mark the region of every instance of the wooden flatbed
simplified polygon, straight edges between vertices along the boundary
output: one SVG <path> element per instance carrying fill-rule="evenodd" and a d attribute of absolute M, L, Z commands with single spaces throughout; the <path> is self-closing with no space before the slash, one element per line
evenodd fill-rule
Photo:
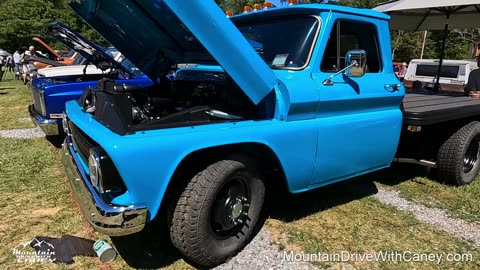
<path fill-rule="evenodd" d="M 464 95 L 460 93 L 436 93 L 424 90 L 407 90 L 403 103 L 403 124 L 408 125 L 423 126 L 436 124 L 453 120 L 468 118 L 469 117 L 480 116 L 480 99 L 475 99 Z"/>

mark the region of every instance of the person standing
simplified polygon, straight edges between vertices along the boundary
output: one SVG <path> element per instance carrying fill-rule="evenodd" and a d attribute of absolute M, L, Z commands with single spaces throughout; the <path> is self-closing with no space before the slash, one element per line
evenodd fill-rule
<path fill-rule="evenodd" d="M 28 60 L 28 56 L 35 56 L 36 54 L 34 46 L 30 46 L 29 49 L 24 52 L 21 58 L 21 61 L 23 65 L 23 73 L 22 77 L 24 84 L 27 84 L 28 80 L 28 76 L 29 72 L 32 68 Z"/>
<path fill-rule="evenodd" d="M 20 79 L 20 65 L 21 57 L 18 49 L 14 52 L 13 59 L 13 60 L 15 68 L 15 79 L 18 80 Z"/>
<path fill-rule="evenodd" d="M 6 63 L 7 71 L 9 72 L 13 72 L 14 70 L 14 66 L 13 57 L 10 53 L 7 57 L 7 61 Z"/>
<path fill-rule="evenodd" d="M 398 75 L 397 76 L 402 83 L 404 79 L 406 74 L 407 74 L 408 66 L 409 65 L 405 62 L 403 62 L 398 72 Z"/>
<path fill-rule="evenodd" d="M 471 91 L 480 91 L 480 55 L 477 55 L 476 58 L 478 68 L 470 72 L 469 75 L 467 83 L 464 88 L 465 95 L 469 96 Z"/>

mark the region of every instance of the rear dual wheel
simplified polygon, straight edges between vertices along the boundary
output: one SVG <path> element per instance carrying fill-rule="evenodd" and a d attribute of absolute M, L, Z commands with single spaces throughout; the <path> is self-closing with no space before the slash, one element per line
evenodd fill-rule
<path fill-rule="evenodd" d="M 264 184 L 250 162 L 235 160 L 222 160 L 210 165 L 191 179 L 187 186 L 171 209 L 172 213 L 169 222 L 171 239 L 173 243 L 188 260 L 202 267 L 212 267 L 222 263 L 240 251 L 248 242 L 251 238 L 255 228 L 258 224 L 260 213 L 263 205 L 265 190 Z"/>
<path fill-rule="evenodd" d="M 437 158 L 438 176 L 441 180 L 457 185 L 465 185 L 471 183 L 476 177 L 480 169 L 480 122 L 474 121 L 464 126 L 455 133 L 440 147 Z"/>

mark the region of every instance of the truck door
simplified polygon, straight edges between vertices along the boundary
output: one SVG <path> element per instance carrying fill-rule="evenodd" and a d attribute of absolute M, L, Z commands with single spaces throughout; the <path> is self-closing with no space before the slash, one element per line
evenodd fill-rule
<path fill-rule="evenodd" d="M 400 134 L 402 120 L 401 105 L 404 94 L 404 89 L 394 74 L 392 68 L 391 50 L 389 38 L 388 31 L 387 21 L 370 19 L 356 20 L 354 16 L 334 17 L 325 33 L 331 33 L 323 38 L 324 44 L 320 49 L 318 64 L 318 71 L 314 69 L 312 76 L 318 84 L 320 100 L 316 115 L 316 120 L 318 124 L 318 141 L 315 170 L 312 184 L 316 185 L 330 183 L 385 167 L 389 166 L 396 151 Z M 345 56 L 348 50 L 361 49 L 366 52 L 366 73 L 361 77 L 349 77 L 343 73 L 331 79 L 333 85 L 322 84 L 328 77 L 345 67 Z"/>

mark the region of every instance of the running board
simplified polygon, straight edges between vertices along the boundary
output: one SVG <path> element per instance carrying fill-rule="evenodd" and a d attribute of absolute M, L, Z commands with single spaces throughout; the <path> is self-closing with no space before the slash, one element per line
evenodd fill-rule
<path fill-rule="evenodd" d="M 407 163 L 416 164 L 424 166 L 431 168 L 435 168 L 437 166 L 435 162 L 427 160 L 420 160 L 408 158 L 394 158 L 393 160 L 394 162 L 403 163 Z"/>

